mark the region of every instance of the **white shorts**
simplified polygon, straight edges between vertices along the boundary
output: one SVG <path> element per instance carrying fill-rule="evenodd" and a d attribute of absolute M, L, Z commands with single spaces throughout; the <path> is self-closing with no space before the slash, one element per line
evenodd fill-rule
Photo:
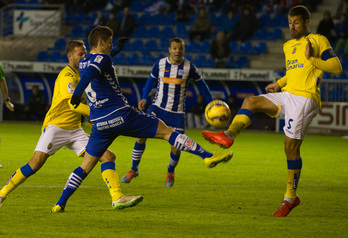
<path fill-rule="evenodd" d="M 280 105 L 280 111 L 276 117 L 285 117 L 285 126 L 282 128 L 286 136 L 293 139 L 303 140 L 307 134 L 308 128 L 310 124 L 314 117 L 318 114 L 319 110 L 319 106 L 315 102 L 309 98 L 292 94 L 288 92 L 281 92 L 277 93 L 271 93 L 259 95 L 266 98 L 272 102 L 277 106 Z"/>
<path fill-rule="evenodd" d="M 75 152 L 79 157 L 85 152 L 85 148 L 87 144 L 90 136 L 86 133 L 84 131 L 81 127 L 77 129 L 73 130 L 68 130 L 57 127 L 52 125 L 48 125 L 46 129 L 43 131 L 35 149 L 35 151 L 40 151 L 45 153 L 49 155 L 53 155 L 53 154 L 64 146 L 69 149 Z"/>

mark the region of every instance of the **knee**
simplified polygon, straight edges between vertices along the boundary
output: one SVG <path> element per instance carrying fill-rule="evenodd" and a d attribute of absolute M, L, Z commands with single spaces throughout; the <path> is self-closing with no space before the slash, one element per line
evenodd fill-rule
<path fill-rule="evenodd" d="M 254 105 L 256 101 L 255 97 L 248 97 L 244 99 L 243 103 L 242 108 L 245 108 L 250 110 L 254 108 Z"/>
<path fill-rule="evenodd" d="M 114 153 L 109 150 L 107 150 L 100 159 L 100 162 L 104 163 L 105 162 L 113 162 L 115 161 L 116 157 L 115 153 Z"/>
<path fill-rule="evenodd" d="M 146 143 L 146 140 L 148 139 L 144 138 L 138 138 L 137 141 L 137 143 L 142 144 Z"/>

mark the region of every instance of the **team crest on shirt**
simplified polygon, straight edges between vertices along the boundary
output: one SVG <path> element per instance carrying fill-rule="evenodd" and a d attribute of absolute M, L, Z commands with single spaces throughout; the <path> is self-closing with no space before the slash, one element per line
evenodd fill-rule
<path fill-rule="evenodd" d="M 68 89 L 68 93 L 73 93 L 75 88 L 75 87 L 74 83 L 68 83 L 67 85 Z"/>
<path fill-rule="evenodd" d="M 54 144 L 50 143 L 47 145 L 47 149 L 50 150 L 51 150 L 53 145 Z"/>
<path fill-rule="evenodd" d="M 297 47 L 293 47 L 295 48 L 293 49 L 292 54 L 295 54 L 296 53 Z"/>
<path fill-rule="evenodd" d="M 97 58 L 94 59 L 94 62 L 100 63 L 103 58 L 103 56 L 99 55 L 95 57 Z"/>
<path fill-rule="evenodd" d="M 178 72 L 179 77 L 180 76 L 184 75 L 184 70 L 183 69 L 179 69 Z"/>

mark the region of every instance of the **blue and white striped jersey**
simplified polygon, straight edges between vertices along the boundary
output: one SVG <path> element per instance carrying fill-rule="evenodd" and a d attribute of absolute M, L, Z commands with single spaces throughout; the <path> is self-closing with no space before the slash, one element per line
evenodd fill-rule
<path fill-rule="evenodd" d="M 181 64 L 173 64 L 169 62 L 169 57 L 165 57 L 156 62 L 153 67 L 151 75 L 152 78 L 157 79 L 157 90 L 155 98 L 153 104 L 167 111 L 180 113 L 184 113 L 185 108 L 185 104 L 186 92 L 189 80 L 192 79 L 195 81 L 200 81 L 202 78 L 197 69 L 192 63 L 185 59 L 183 61 Z"/>
<path fill-rule="evenodd" d="M 127 99 L 122 95 L 119 84 L 117 75 L 112 63 L 111 55 L 99 53 L 95 54 L 87 54 L 79 61 L 79 70 L 81 79 L 75 90 L 74 94 L 81 96 L 84 89 L 89 102 L 90 110 L 90 120 L 95 121 L 106 117 L 124 107 L 129 107 Z"/>

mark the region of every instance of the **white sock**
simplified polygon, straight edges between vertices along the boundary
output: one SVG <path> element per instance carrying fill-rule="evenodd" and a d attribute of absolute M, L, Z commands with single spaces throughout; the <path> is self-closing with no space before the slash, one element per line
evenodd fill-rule
<path fill-rule="evenodd" d="M 289 198 L 284 196 L 284 201 L 286 201 L 290 203 L 294 202 L 296 198 Z"/>

